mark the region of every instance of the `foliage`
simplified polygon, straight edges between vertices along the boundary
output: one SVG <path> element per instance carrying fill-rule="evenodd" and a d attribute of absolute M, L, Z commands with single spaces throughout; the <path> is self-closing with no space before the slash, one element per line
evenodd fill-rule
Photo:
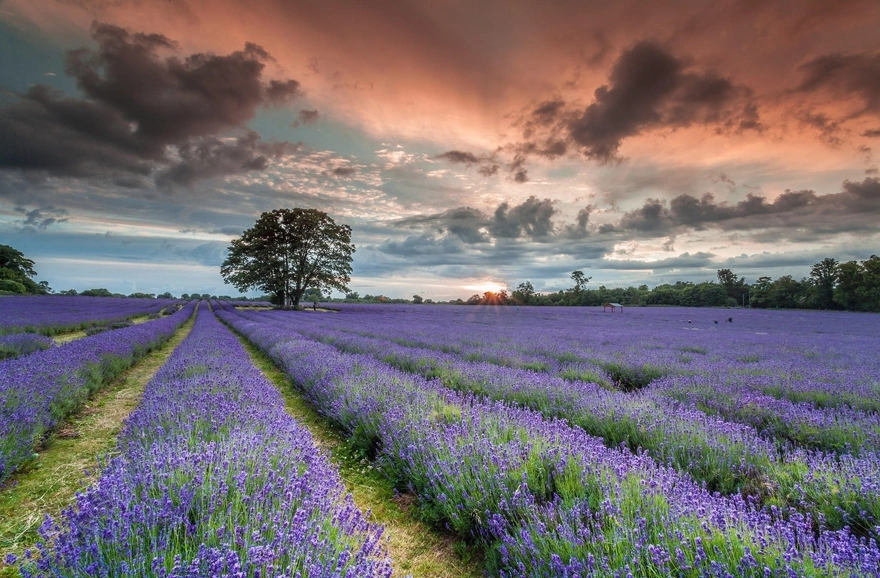
<path fill-rule="evenodd" d="M 686 281 L 658 285 L 651 290 L 647 286 L 586 289 L 586 283 L 591 279 L 581 271 L 573 271 L 571 276 L 576 285 L 569 290 L 538 294 L 530 281 L 522 282 L 509 297 L 505 291 L 476 294 L 464 301 L 458 299 L 457 304 L 478 305 L 600 306 L 610 301 L 630 306 L 671 306 L 704 307 L 745 306 L 756 308 L 821 309 L 836 309 L 880 312 L 880 257 L 873 255 L 865 260 L 840 263 L 834 258 L 826 258 L 812 266 L 809 278 L 797 279 L 790 275 L 784 275 L 775 280 L 767 276 L 759 277 L 752 285 L 729 269 L 717 270 L 718 282 L 695 283 Z"/>
<path fill-rule="evenodd" d="M 31 278 L 37 275 L 34 269 L 35 263 L 22 253 L 11 246 L 0 244 L 0 292 L 16 294 L 47 294 L 53 292 L 46 281 L 37 283 Z"/>
<path fill-rule="evenodd" d="M 352 255 L 356 249 L 351 240 L 351 228 L 346 225 L 338 225 L 327 214 L 317 210 L 296 208 L 292 209 L 279 209 L 263 213 L 254 226 L 246 231 L 230 245 L 228 256 L 220 268 L 225 282 L 231 284 L 241 291 L 257 288 L 272 294 L 283 308 L 298 308 L 306 289 L 349 291 L 347 284 L 350 280 Z"/>

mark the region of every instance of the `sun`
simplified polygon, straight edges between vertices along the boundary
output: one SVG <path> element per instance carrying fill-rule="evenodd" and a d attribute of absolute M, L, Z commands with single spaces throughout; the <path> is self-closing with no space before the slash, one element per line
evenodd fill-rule
<path fill-rule="evenodd" d="M 480 293 L 491 292 L 496 293 L 503 290 L 507 290 L 507 286 L 505 284 L 489 280 L 483 280 L 461 286 L 466 290 L 475 291 Z"/>

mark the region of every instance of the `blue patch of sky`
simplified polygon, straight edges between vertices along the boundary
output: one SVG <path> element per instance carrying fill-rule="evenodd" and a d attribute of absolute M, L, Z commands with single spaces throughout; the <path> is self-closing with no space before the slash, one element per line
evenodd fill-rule
<path fill-rule="evenodd" d="M 301 101 L 284 108 L 262 110 L 250 124 L 251 128 L 257 132 L 264 139 L 270 139 L 295 142 L 302 141 L 308 148 L 316 150 L 329 150 L 342 157 L 352 157 L 361 162 L 373 162 L 375 158 L 375 151 L 382 148 L 381 143 L 366 136 L 363 132 L 334 120 L 323 115 L 320 107 Z M 291 127 L 297 119 L 300 109 L 319 110 L 319 118 L 315 123 Z"/>
<path fill-rule="evenodd" d="M 64 73 L 65 50 L 46 42 L 38 36 L 5 22 L 0 21 L 0 91 L 25 92 L 32 84 L 44 84 L 60 90 L 69 95 L 77 94 L 76 82 Z"/>

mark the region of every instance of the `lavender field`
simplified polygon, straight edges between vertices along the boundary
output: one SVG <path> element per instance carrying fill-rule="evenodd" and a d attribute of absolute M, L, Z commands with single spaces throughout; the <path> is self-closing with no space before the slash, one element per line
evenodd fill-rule
<path fill-rule="evenodd" d="M 391 576 L 394 552 L 385 548 L 382 527 L 356 507 L 345 484 L 305 427 L 287 413 L 279 392 L 253 364 L 235 333 L 260 350 L 288 376 L 299 394 L 414 505 L 411 514 L 484 557 L 487 576 L 661 576 L 880 576 L 880 330 L 870 314 L 716 309 L 632 308 L 621 314 L 583 308 L 327 305 L 337 311 L 242 310 L 226 302 L 200 303 L 192 331 L 147 386 L 142 400 L 119 434 L 117 455 L 67 511 L 44 522 L 41 543 L 29 558 L 9 558 L 27 576 Z M 95 359 L 127 358 L 193 316 L 194 302 L 169 317 L 105 333 L 1 362 L 5 476 L 13 476 L 40 434 L 64 417 L 57 410 L 89 389 L 78 367 L 94 367 Z"/>

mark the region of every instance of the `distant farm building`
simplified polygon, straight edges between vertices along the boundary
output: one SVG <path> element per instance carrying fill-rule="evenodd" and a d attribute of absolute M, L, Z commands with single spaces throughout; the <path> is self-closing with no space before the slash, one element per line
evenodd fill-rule
<path fill-rule="evenodd" d="M 607 308 L 611 308 L 612 313 L 616 311 L 619 307 L 619 309 L 622 314 L 623 310 L 623 305 L 618 303 L 612 303 L 608 302 L 610 303 L 605 303 L 603 306 L 603 311 L 607 311 Z"/>

